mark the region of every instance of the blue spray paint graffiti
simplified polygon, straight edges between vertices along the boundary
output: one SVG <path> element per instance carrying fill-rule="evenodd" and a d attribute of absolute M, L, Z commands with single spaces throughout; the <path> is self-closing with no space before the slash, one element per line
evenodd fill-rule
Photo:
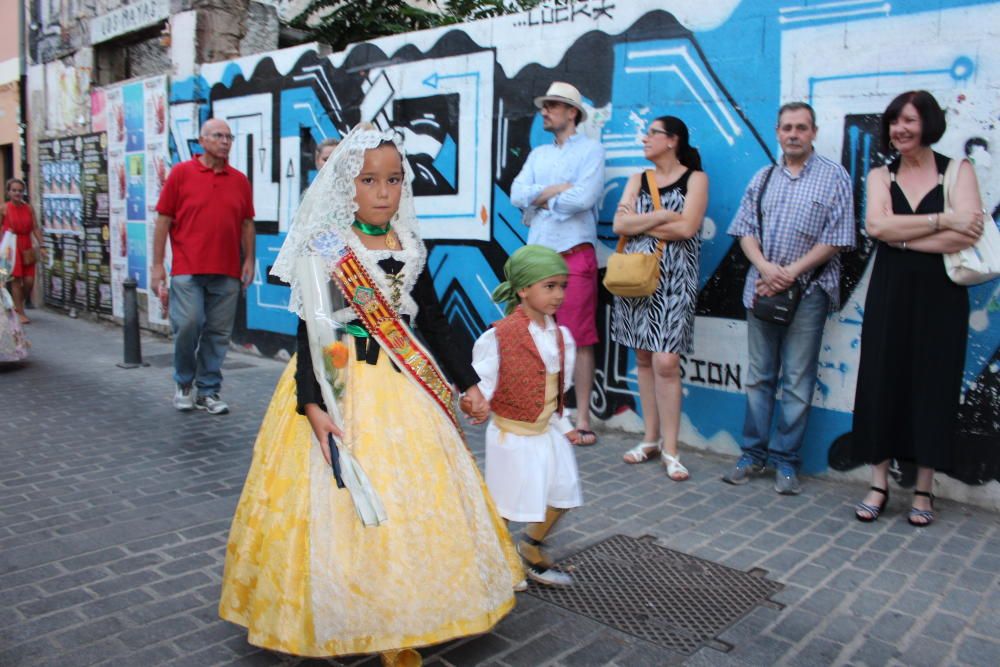
<path fill-rule="evenodd" d="M 172 105 L 198 104 L 202 120 L 210 110 L 239 108 L 274 128 L 250 129 L 255 190 L 280 193 L 272 218 L 258 220 L 259 278 L 248 296 L 240 339 L 266 349 L 288 348 L 295 320 L 282 312 L 286 289 L 262 277 L 294 216 L 300 194 L 312 178 L 309 151 L 322 138 L 338 136 L 360 120 L 400 128 L 405 136 L 433 278 L 451 322 L 474 337 L 500 314 L 489 298 L 507 256 L 524 242 L 528 232 L 508 197 L 509 186 L 531 148 L 549 140 L 531 102 L 552 80 L 568 80 L 582 90 L 595 120 L 582 129 L 602 141 L 607 151 L 607 180 L 599 233 L 606 245 L 611 243 L 610 220 L 627 176 L 645 165 L 637 138 L 653 118 L 669 113 L 685 119 L 710 179 L 710 201 L 703 233 L 696 352 L 685 360 L 685 437 L 690 444 L 734 450 L 742 429 L 745 332 L 739 294 L 746 263 L 725 233 L 751 175 L 775 156 L 774 115 L 781 101 L 812 100 L 821 120 L 817 150 L 844 163 L 857 190 L 856 215 L 864 220 L 863 185 L 868 171 L 881 162 L 876 139 L 878 116 L 888 98 L 906 87 L 928 87 L 948 105 L 950 129 L 941 148 L 954 155 L 969 138 L 978 138 L 994 154 L 1000 145 L 995 108 L 998 73 L 975 46 L 992 44 L 989 34 L 966 36 L 902 65 L 892 58 L 922 33 L 941 44 L 948 27 L 975 12 L 977 25 L 1000 23 L 1000 3 L 977 0 L 784 4 L 750 0 L 704 6 L 692 13 L 683 2 L 639 0 L 610 7 L 601 16 L 571 21 L 553 11 L 419 34 L 385 39 L 325 59 L 306 47 L 213 67 L 201 78 L 173 83 Z M 803 468 L 811 473 L 828 468 L 830 444 L 851 430 L 850 412 L 871 245 L 861 236 L 858 251 L 844 259 L 843 309 L 829 321 L 821 359 L 820 381 L 807 434 Z M 982 286 L 970 292 L 973 315 L 966 372 L 968 423 L 997 442 L 1000 325 L 995 286 Z M 609 343 L 599 348 L 599 381 L 591 406 L 603 416 L 636 405 L 634 358 Z M 980 176 L 989 206 L 1000 200 L 1000 174 L 985 171 Z M 852 42 L 852 58 L 843 58 L 844 40 Z M 606 333 L 606 310 L 598 323 Z"/>

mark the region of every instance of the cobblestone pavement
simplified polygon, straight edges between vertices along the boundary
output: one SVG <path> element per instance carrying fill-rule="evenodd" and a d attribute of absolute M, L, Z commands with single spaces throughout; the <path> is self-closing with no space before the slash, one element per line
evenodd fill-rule
<path fill-rule="evenodd" d="M 81 665 L 331 665 L 333 660 L 301 660 L 260 650 L 246 643 L 244 630 L 219 620 L 216 610 L 227 531 L 249 461 L 255 433 L 282 365 L 276 362 L 233 353 L 228 357 L 224 395 L 234 408 L 231 415 L 179 414 L 170 405 L 169 345 L 157 338 L 144 339 L 144 355 L 159 365 L 130 371 L 117 368 L 122 346 L 117 328 L 36 310 L 28 331 L 35 345 L 29 363 L 0 372 L 0 666 Z M 773 598 L 785 608 L 758 607 L 719 636 L 734 647 L 728 654 L 707 647 L 685 658 L 522 593 L 516 609 L 488 635 L 424 649 L 427 665 L 771 665 L 1000 665 L 1000 523 L 997 514 L 947 501 L 939 503 L 939 521 L 927 529 L 914 529 L 904 521 L 908 495 L 898 490 L 882 520 L 870 526 L 854 521 L 851 508 L 864 488 L 806 478 L 802 497 L 778 497 L 768 477 L 737 489 L 718 481 L 732 460 L 684 451 L 694 481 L 671 484 L 655 464 L 627 466 L 619 460 L 630 439 L 605 433 L 599 446 L 577 450 L 587 505 L 570 513 L 552 539 L 555 556 L 568 555 L 610 534 L 652 535 L 668 547 L 744 570 L 759 566 L 786 587 Z M 471 443 L 481 453 L 481 433 Z M 378 664 L 373 658 L 347 664 Z"/>

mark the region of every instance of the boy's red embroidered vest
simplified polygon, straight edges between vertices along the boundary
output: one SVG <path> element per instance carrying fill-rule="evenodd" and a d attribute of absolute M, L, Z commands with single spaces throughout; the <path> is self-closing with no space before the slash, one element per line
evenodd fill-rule
<path fill-rule="evenodd" d="M 546 368 L 528 329 L 529 321 L 520 306 L 510 315 L 494 323 L 500 361 L 497 386 L 491 401 L 491 409 L 495 414 L 507 419 L 529 423 L 537 421 L 546 406 Z M 562 415 L 565 357 L 565 345 L 561 329 L 557 327 L 560 363 L 557 388 L 557 412 Z"/>

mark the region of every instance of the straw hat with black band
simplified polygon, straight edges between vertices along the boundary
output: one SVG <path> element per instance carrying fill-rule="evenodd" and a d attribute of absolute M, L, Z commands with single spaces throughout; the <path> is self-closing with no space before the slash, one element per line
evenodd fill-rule
<path fill-rule="evenodd" d="M 575 108 L 579 111 L 579 115 L 577 119 L 577 125 L 583 123 L 587 117 L 587 112 L 583 105 L 581 95 L 578 89 L 574 86 L 566 82 L 554 81 L 549 87 L 545 95 L 534 98 L 534 105 L 540 109 L 543 107 L 544 103 L 549 101 L 558 102 L 569 105 Z"/>

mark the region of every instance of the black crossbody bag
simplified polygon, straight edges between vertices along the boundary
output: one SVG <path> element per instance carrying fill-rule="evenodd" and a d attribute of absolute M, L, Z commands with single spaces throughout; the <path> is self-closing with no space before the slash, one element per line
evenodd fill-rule
<path fill-rule="evenodd" d="M 804 293 L 804 289 L 797 279 L 788 289 L 772 296 L 764 296 L 755 294 L 755 298 L 752 310 L 753 315 L 760 320 L 784 326 L 790 325 L 794 318 L 798 306 Z M 772 175 L 776 167 L 772 165 L 757 196 L 756 205 L 757 218 L 760 228 L 761 251 L 764 252 L 764 223 L 762 209 L 762 201 Z M 812 277 L 819 274 L 825 265 L 811 271 L 806 284 L 806 289 L 812 281 Z"/>

